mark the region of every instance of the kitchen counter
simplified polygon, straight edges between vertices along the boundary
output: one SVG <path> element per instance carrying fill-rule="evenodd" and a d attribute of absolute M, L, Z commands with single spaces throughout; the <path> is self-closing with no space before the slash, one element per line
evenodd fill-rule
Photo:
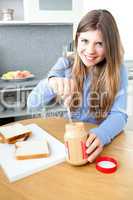
<path fill-rule="evenodd" d="M 121 134 L 113 140 L 113 142 L 104 148 L 102 155 L 106 155 L 111 156 L 117 160 L 119 164 L 118 168 L 116 172 L 111 174 L 105 174 L 98 171 L 96 169 L 95 163 L 85 165 L 81 167 L 75 167 L 70 165 L 65 162 L 45 170 L 13 183 L 9 183 L 2 170 L 0 170 L 0 198 L 5 200 L 9 199 L 18 200 L 45 200 L 70 200 L 101 200 L 105 199 L 111 200 L 115 199 L 120 200 L 132 199 L 133 195 L 133 188 L 132 190 L 133 182 L 133 132 L 126 131 L 125 134 Z M 34 123 L 47 131 L 63 143 L 63 138 L 65 125 L 67 121 L 62 118 L 55 118 L 43 119 L 37 118 L 35 119 L 31 119 L 20 121 L 23 124 L 29 124 Z M 92 127 L 92 124 L 86 124 L 87 128 Z"/>
<path fill-rule="evenodd" d="M 8 88 L 19 88 L 20 86 L 20 88 L 24 87 L 28 87 L 37 85 L 37 84 L 40 80 L 40 78 L 35 78 L 30 80 L 22 80 L 10 81 L 0 80 L 0 90 Z"/>

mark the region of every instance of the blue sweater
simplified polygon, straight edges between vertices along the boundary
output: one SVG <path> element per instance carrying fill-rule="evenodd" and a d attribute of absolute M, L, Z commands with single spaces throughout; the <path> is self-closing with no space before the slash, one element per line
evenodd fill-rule
<path fill-rule="evenodd" d="M 127 70 L 125 66 L 121 64 L 120 71 L 120 86 L 118 94 L 117 94 L 114 102 L 110 112 L 108 114 L 105 120 L 101 122 L 101 123 L 98 127 L 90 129 L 89 132 L 94 133 L 99 137 L 103 145 L 110 143 L 112 139 L 122 131 L 127 121 L 127 115 L 126 111 L 127 105 L 127 93 L 128 79 Z M 59 58 L 57 62 L 50 71 L 47 78 L 41 81 L 40 82 L 33 90 L 28 97 L 27 105 L 28 109 L 28 110 L 37 109 L 35 110 L 41 109 L 43 108 L 45 104 L 49 103 L 56 95 L 53 91 L 49 86 L 48 82 L 48 78 L 52 76 L 61 77 L 66 77 L 70 78 L 71 71 L 70 62 L 67 58 L 63 57 Z M 97 121 L 90 115 L 88 110 L 89 102 L 90 101 L 87 101 L 89 94 L 90 83 L 90 79 L 89 75 L 84 79 L 83 90 L 83 97 L 82 104 L 79 109 L 72 113 L 72 118 L 79 121 L 88 122 L 97 124 Z"/>

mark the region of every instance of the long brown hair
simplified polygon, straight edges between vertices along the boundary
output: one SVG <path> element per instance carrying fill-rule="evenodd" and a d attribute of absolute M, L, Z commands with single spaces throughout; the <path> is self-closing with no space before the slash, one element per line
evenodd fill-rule
<path fill-rule="evenodd" d="M 114 18 L 110 12 L 106 10 L 98 10 L 93 10 L 87 13 L 81 20 L 79 24 L 76 32 L 75 41 L 75 49 L 77 49 L 78 41 L 78 37 L 81 32 L 85 32 L 91 30 L 97 30 L 101 31 L 105 45 L 105 59 L 101 62 L 94 66 L 93 65 L 89 71 L 89 74 L 91 78 L 89 105 L 90 114 L 98 120 L 104 119 L 111 108 L 119 88 L 120 80 L 120 66 L 123 60 L 123 53 L 124 53 L 120 38 L 119 32 Z M 86 67 L 78 55 L 77 51 L 75 51 L 75 55 L 74 62 L 72 70 L 72 75 L 75 80 L 77 84 L 78 93 L 82 94 L 84 77 L 87 72 Z M 70 105 L 74 105 L 73 103 Z M 73 99 L 74 101 L 74 96 Z"/>

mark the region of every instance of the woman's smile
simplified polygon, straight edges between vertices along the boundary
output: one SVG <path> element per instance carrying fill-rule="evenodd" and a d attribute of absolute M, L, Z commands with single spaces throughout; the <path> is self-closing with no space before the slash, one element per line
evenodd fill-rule
<path fill-rule="evenodd" d="M 87 55 L 84 54 L 85 58 L 89 61 L 93 61 L 98 57 L 94 56 L 96 57 L 92 56 L 94 57 Z"/>

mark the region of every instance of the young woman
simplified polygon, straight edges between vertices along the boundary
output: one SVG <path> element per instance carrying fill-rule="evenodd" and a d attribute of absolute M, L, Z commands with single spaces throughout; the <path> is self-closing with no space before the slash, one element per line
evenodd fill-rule
<path fill-rule="evenodd" d="M 41 108 L 47 103 L 59 96 L 64 100 L 64 104 L 70 107 L 72 119 L 87 122 L 98 124 L 98 127 L 89 130 L 89 136 L 86 143 L 89 162 L 93 162 L 98 155 L 102 152 L 104 145 L 110 143 L 112 139 L 122 131 L 127 121 L 126 107 L 127 101 L 127 86 L 128 80 L 126 67 L 122 64 L 123 60 L 123 50 L 118 29 L 114 18 L 108 10 L 92 10 L 85 15 L 81 20 L 78 26 L 75 39 L 75 51 L 73 57 L 60 57 L 49 73 L 47 79 L 41 81 L 34 89 L 28 97 L 28 109 Z"/>

